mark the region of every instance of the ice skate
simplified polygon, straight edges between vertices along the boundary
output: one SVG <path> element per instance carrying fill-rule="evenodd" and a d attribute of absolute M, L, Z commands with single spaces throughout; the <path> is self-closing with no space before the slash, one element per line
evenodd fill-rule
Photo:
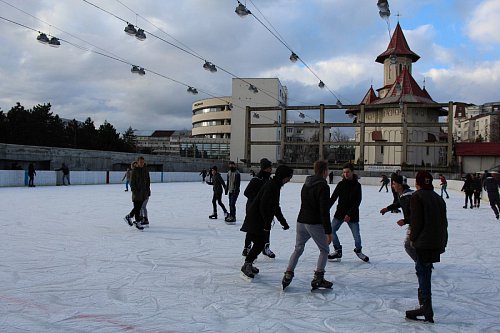
<path fill-rule="evenodd" d="M 233 225 L 236 224 L 236 218 L 232 216 L 229 216 L 225 218 L 225 223 L 229 225 Z"/>
<path fill-rule="evenodd" d="M 124 221 L 128 223 L 129 226 L 133 226 L 133 222 L 131 217 L 128 215 L 127 214 L 124 218 Z"/>
<path fill-rule="evenodd" d="M 333 261 L 340 262 L 342 257 L 342 249 L 336 249 L 334 252 L 328 255 L 328 259 L 329 261 Z"/>
<path fill-rule="evenodd" d="M 141 223 L 141 225 L 145 228 L 149 228 L 149 221 L 146 217 Z"/>
<path fill-rule="evenodd" d="M 326 272 L 320 272 L 316 271 L 313 279 L 311 282 L 311 291 L 313 291 L 319 289 L 331 289 L 333 285 L 333 283 L 324 279 L 324 273 Z"/>
<path fill-rule="evenodd" d="M 422 304 L 418 309 L 406 311 L 406 318 L 412 320 L 426 321 L 432 323 L 434 323 L 433 317 L 434 313 L 433 313 L 431 297 L 427 297 L 427 298 L 422 299 Z M 417 317 L 423 317 L 421 316 L 425 317 L 423 319 Z"/>
<path fill-rule="evenodd" d="M 240 276 L 244 279 L 250 282 L 254 280 L 253 279 L 255 276 L 252 269 L 252 263 L 246 262 L 245 262 L 241 268 L 241 272 Z"/>
<path fill-rule="evenodd" d="M 143 229 L 144 231 L 144 226 L 143 228 L 141 221 L 135 221 L 133 222 L 137 229 L 142 231 Z"/>
<path fill-rule="evenodd" d="M 210 214 L 209 219 L 217 219 L 217 213 L 215 213 L 211 215 Z"/>
<path fill-rule="evenodd" d="M 294 276 L 294 272 L 290 271 L 286 271 L 282 280 L 282 287 L 284 291 L 286 287 L 288 287 L 292 281 Z"/>
<path fill-rule="evenodd" d="M 354 249 L 354 251 L 358 257 L 360 259 L 364 261 L 364 262 L 368 262 L 369 261 L 369 257 L 362 253 L 361 250 L 362 249 Z"/>
<path fill-rule="evenodd" d="M 275 258 L 275 254 L 273 253 L 269 247 L 269 243 L 266 243 L 266 244 L 262 252 L 262 254 L 268 257 L 269 258 L 273 259 Z"/>

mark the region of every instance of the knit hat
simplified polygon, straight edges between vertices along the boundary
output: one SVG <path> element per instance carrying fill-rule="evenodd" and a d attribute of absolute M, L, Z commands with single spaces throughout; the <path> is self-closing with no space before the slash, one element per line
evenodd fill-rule
<path fill-rule="evenodd" d="M 422 189 L 427 190 L 433 190 L 433 186 L 432 184 L 433 178 L 431 174 L 429 172 L 425 171 L 419 171 L 416 176 L 416 184 L 420 186 Z"/>
<path fill-rule="evenodd" d="M 280 181 L 288 177 L 291 178 L 293 175 L 293 169 L 285 165 L 279 165 L 275 172 L 275 176 L 274 178 Z"/>
<path fill-rule="evenodd" d="M 262 170 L 272 167 L 272 165 L 271 161 L 270 161 L 266 158 L 262 158 L 260 161 L 260 167 Z"/>

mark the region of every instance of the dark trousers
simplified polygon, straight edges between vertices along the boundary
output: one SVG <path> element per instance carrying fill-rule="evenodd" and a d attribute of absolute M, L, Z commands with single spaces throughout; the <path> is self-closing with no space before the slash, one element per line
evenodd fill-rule
<path fill-rule="evenodd" d="M 418 255 L 417 260 L 415 264 L 416 273 L 418 280 L 419 288 L 423 299 L 427 298 L 431 296 L 431 282 L 432 270 L 433 266 L 432 263 L 424 263 Z"/>
<path fill-rule="evenodd" d="M 143 201 L 139 201 L 135 200 L 136 201 L 133 201 L 134 206 L 132 210 L 129 215 L 130 217 L 134 217 L 135 215 L 135 220 L 138 221 L 142 220 L 141 219 L 141 214 L 140 214 L 143 203 Z"/>
<path fill-rule="evenodd" d="M 488 193 L 489 202 L 491 207 L 497 217 L 499 215 L 500 205 L 500 197 L 498 192 L 496 193 L 492 192 L 494 193 Z"/>
<path fill-rule="evenodd" d="M 247 233 L 247 235 L 253 243 L 253 245 L 251 249 L 246 257 L 245 262 L 253 263 L 254 261 L 263 250 L 265 246 L 266 242 L 266 241 L 269 237 L 269 232 L 261 231 L 263 232 L 253 233 Z"/>
<path fill-rule="evenodd" d="M 481 192 L 479 191 L 474 191 L 474 205 L 478 207 L 480 206 L 481 196 Z"/>
<path fill-rule="evenodd" d="M 385 186 L 386 192 L 388 192 L 388 185 L 389 184 L 386 183 L 382 184 L 379 190 L 380 193 L 381 191 Z"/>
<path fill-rule="evenodd" d="M 229 195 L 229 203 L 230 215 L 235 218 L 236 218 L 236 203 L 239 193 L 235 192 L 230 192 Z"/>
<path fill-rule="evenodd" d="M 217 208 L 216 204 L 218 203 L 221 208 L 223 209 L 224 213 L 227 213 L 227 210 L 224 204 L 223 204 L 221 200 L 222 196 L 222 193 L 216 192 L 214 192 L 212 201 L 213 209 L 214 214 L 217 214 Z"/>
<path fill-rule="evenodd" d="M 249 233 L 247 233 L 245 239 L 245 248 L 248 248 L 252 246 L 252 241 L 251 237 Z M 264 241 L 264 245 L 266 244 L 270 244 L 270 232 L 268 232 L 264 234 L 266 236 Z"/>
<path fill-rule="evenodd" d="M 469 200 L 470 204 L 470 207 L 474 207 L 473 206 L 472 198 L 473 192 L 467 191 L 465 193 L 465 207 L 467 207 L 467 203 Z"/>
<path fill-rule="evenodd" d="M 30 187 L 34 186 L 34 175 L 29 175 L 29 185 Z"/>

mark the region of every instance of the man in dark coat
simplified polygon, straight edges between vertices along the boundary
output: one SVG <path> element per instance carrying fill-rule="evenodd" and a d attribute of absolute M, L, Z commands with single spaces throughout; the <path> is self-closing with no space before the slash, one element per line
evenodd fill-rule
<path fill-rule="evenodd" d="M 70 171 L 68 166 L 64 163 L 62 163 L 61 167 L 57 169 L 54 170 L 57 171 L 62 171 L 63 173 L 63 178 L 62 176 L 63 184 L 64 185 L 66 185 L 66 179 L 68 183 L 69 186 L 70 184 Z"/>
<path fill-rule="evenodd" d="M 217 165 L 211 168 L 212 174 L 211 181 L 206 183 L 213 186 L 213 199 L 212 197 L 213 214 L 208 217 L 211 219 L 217 219 L 217 202 L 223 210 L 225 217 L 228 217 L 228 212 L 225 206 L 222 202 L 222 197 L 223 191 L 227 193 L 227 188 L 225 183 L 222 177 L 218 171 Z"/>
<path fill-rule="evenodd" d="M 260 170 L 258 174 L 251 179 L 244 192 L 244 195 L 247 197 L 246 210 L 247 211 L 260 190 L 265 183 L 270 179 L 272 171 L 272 163 L 266 158 L 262 158 L 260 161 Z M 270 258 L 275 258 L 275 254 L 270 248 L 270 232 L 265 241 L 265 246 L 262 253 Z M 283 215 L 279 206 L 275 212 L 275 216 L 284 229 L 287 230 L 289 227 L 286 220 Z M 252 242 L 248 233 L 247 232 L 245 239 L 245 245 L 241 255 L 247 256 L 252 246 Z"/>
<path fill-rule="evenodd" d="M 332 221 L 333 240 L 334 252 L 328 256 L 328 259 L 340 261 L 342 257 L 342 246 L 336 232 L 344 222 L 348 225 L 351 230 L 355 243 L 354 253 L 362 260 L 368 263 L 369 257 L 362 253 L 362 248 L 359 224 L 359 208 L 362 198 L 361 184 L 357 181 L 358 177 L 353 172 L 353 165 L 347 162 L 343 167 L 342 179 L 337 185 L 330 199 L 330 209 L 338 198 L 337 208 Z"/>
<path fill-rule="evenodd" d="M 297 263 L 305 248 L 305 245 L 311 237 L 319 249 L 319 254 L 313 279 L 311 285 L 313 289 L 320 288 L 331 288 L 333 283 L 324 279 L 325 269 L 329 252 L 329 245 L 332 240 L 332 230 L 330 222 L 329 205 L 330 189 L 326 180 L 328 173 L 328 162 L 321 160 L 314 162 L 314 170 L 315 174 L 307 177 L 301 191 L 301 207 L 297 218 L 296 241 L 294 251 L 291 256 L 282 281 L 283 290 L 291 283 Z"/>
<path fill-rule="evenodd" d="M 254 261 L 265 247 L 265 243 L 271 230 L 272 222 L 277 210 L 280 209 L 279 205 L 280 201 L 280 193 L 282 186 L 291 180 L 294 170 L 285 165 L 280 165 L 276 170 L 275 175 L 270 181 L 266 182 L 248 208 L 244 222 L 241 228 L 242 231 L 247 233 L 254 244 L 246 257 L 241 270 L 248 278 L 253 278 L 254 274 L 258 273 L 258 269 L 252 266 Z"/>
<path fill-rule="evenodd" d="M 448 224 L 446 209 L 446 204 L 442 197 L 434 191 L 432 183 L 432 175 L 426 171 L 419 171 L 416 176 L 416 190 L 413 194 L 410 202 L 411 218 L 410 240 L 416 251 L 417 258 L 415 266 L 419 285 L 419 292 L 418 297 L 420 305 L 419 309 L 406 311 L 406 317 L 417 321 L 419 316 L 423 316 L 426 321 L 433 322 L 433 313 L 431 295 L 431 279 L 433 263 L 440 261 L 440 255 L 444 253 L 448 238 L 447 228 Z"/>
<path fill-rule="evenodd" d="M 124 219 L 130 226 L 135 225 L 139 230 L 143 230 L 145 228 L 142 224 L 141 209 L 145 200 L 148 199 L 151 194 L 150 185 L 150 177 L 149 172 L 146 166 L 145 167 L 144 157 L 141 156 L 131 165 L 132 171 L 130 183 L 130 187 L 132 192 L 132 199 L 134 206 L 132 210 Z M 135 217 L 135 221 L 131 220 Z"/>
<path fill-rule="evenodd" d="M 484 182 L 484 188 L 487 192 L 490 205 L 495 214 L 497 220 L 498 218 L 499 220 L 500 203 L 499 188 L 500 185 L 496 179 L 489 173 L 487 173 Z"/>

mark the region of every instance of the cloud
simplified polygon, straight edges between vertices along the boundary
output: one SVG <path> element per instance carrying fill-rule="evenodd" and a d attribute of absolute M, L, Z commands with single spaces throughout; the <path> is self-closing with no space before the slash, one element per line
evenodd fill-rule
<path fill-rule="evenodd" d="M 469 38 L 477 42 L 486 44 L 495 43 L 500 43 L 500 1 L 496 0 L 486 0 L 479 4 L 472 14 L 466 25 L 465 30 Z"/>

